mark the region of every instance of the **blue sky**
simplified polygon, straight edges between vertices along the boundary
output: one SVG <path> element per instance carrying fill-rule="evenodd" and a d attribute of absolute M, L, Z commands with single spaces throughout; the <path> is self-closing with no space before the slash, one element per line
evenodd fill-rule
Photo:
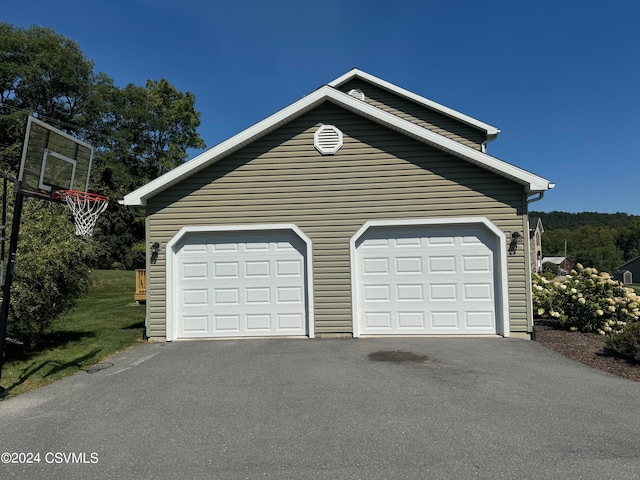
<path fill-rule="evenodd" d="M 44 25 L 78 42 L 84 54 L 119 85 L 144 84 L 146 80 L 165 78 L 178 89 L 193 92 L 201 118 L 200 133 L 209 148 L 282 108 L 355 67 L 501 129 L 499 138 L 488 145 L 488 153 L 557 183 L 541 202 L 531 205 L 539 210 L 618 212 L 640 215 L 640 163 L 636 144 L 640 136 L 640 4 L 634 1 L 540 0 L 536 2 L 457 0 L 388 1 L 326 0 L 322 2 L 243 0 L 225 2 L 199 0 L 57 0 L 14 2 L 0 13 L 0 20 L 21 27 Z"/>

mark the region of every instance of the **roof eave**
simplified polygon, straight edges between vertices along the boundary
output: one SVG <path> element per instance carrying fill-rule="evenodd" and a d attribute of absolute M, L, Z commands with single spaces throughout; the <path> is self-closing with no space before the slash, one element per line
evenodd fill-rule
<path fill-rule="evenodd" d="M 485 144 L 496 139 L 500 131 L 498 128 L 426 98 L 412 92 L 387 81 L 381 79 L 356 68 L 353 69 L 329 83 L 328 86 L 335 88 L 357 77 L 395 94 L 403 97 L 429 108 L 433 109 L 441 113 L 485 132 L 486 138 Z"/>
<path fill-rule="evenodd" d="M 145 206 L 148 199 L 224 157 L 272 131 L 284 124 L 314 108 L 325 101 L 329 101 L 359 115 L 442 150 L 525 186 L 528 193 L 532 194 L 545 191 L 554 187 L 549 181 L 515 166 L 407 121 L 352 97 L 329 86 L 324 86 L 227 140 L 210 149 L 124 197 L 122 204 L 129 206 Z"/>

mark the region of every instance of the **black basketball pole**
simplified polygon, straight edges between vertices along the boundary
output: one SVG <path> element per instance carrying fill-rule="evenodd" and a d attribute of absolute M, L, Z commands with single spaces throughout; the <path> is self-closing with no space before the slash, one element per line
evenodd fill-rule
<path fill-rule="evenodd" d="M 8 323 L 10 300 L 11 288 L 14 274 L 19 230 L 20 226 L 24 196 L 20 191 L 20 186 L 18 181 L 15 186 L 16 191 L 13 216 L 9 250 L 9 257 L 3 289 L 3 295 L 2 308 L 0 312 L 0 381 L 2 377 L 2 371 L 4 364 L 7 324 Z M 4 398 L 8 395 L 8 391 L 4 387 L 0 386 L 0 398 Z"/>

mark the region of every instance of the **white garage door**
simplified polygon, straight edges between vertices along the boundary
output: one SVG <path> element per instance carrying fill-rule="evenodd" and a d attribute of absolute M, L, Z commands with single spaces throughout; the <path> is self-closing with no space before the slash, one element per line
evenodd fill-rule
<path fill-rule="evenodd" d="M 176 252 L 175 286 L 177 338 L 307 335 L 306 277 L 305 272 L 306 244 L 291 231 L 253 231 L 249 232 L 212 232 L 187 234 L 177 247 Z"/>
<path fill-rule="evenodd" d="M 439 226 L 425 225 L 406 227 L 373 227 L 366 231 L 356 244 L 356 284 L 358 328 L 360 334 L 496 334 L 496 314 L 494 264 L 494 256 L 497 246 L 496 236 L 480 224 Z"/>

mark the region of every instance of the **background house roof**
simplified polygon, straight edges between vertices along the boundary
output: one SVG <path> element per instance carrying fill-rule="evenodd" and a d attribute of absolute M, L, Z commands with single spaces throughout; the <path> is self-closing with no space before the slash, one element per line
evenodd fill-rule
<path fill-rule="evenodd" d="M 530 217 L 529 220 L 529 230 L 532 231 L 536 230 L 540 225 L 540 227 L 541 232 L 544 232 L 544 230 L 540 217 Z"/>

